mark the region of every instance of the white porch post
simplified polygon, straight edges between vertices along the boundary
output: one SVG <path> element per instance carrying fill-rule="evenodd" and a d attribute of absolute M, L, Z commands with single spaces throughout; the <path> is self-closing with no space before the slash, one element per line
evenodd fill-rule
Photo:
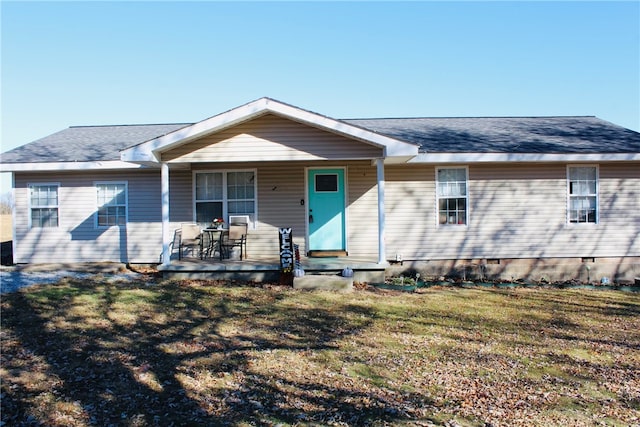
<path fill-rule="evenodd" d="M 378 206 L 378 264 L 386 264 L 385 235 L 385 188 L 384 165 L 384 158 L 376 159 L 377 173 L 377 184 Z"/>
<path fill-rule="evenodd" d="M 161 200 L 162 206 L 161 210 L 162 220 L 162 266 L 168 266 L 170 263 L 171 248 L 170 248 L 172 237 L 169 222 L 169 165 L 165 162 L 161 162 Z"/>

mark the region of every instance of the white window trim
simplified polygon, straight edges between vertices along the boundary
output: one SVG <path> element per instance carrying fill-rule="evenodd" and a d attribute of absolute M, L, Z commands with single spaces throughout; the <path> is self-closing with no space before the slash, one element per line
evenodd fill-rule
<path fill-rule="evenodd" d="M 470 194 L 469 177 L 469 167 L 465 165 L 447 165 L 449 166 L 436 167 L 435 170 L 435 221 L 437 228 L 468 228 L 471 216 L 470 199 L 469 192 Z M 438 190 L 438 170 L 447 170 L 448 169 L 465 169 L 465 176 L 466 192 L 465 196 L 466 202 L 466 219 L 465 224 L 440 224 L 439 219 L 439 202 L 440 198 Z"/>
<path fill-rule="evenodd" d="M 196 220 L 196 206 L 197 202 L 196 197 L 196 175 L 204 173 L 221 173 L 223 178 L 222 191 L 223 189 L 222 205 L 224 218 L 229 218 L 228 205 L 229 200 L 227 194 L 227 174 L 234 172 L 253 172 L 254 176 L 254 219 L 252 224 L 250 224 L 249 229 L 257 229 L 258 219 L 258 172 L 256 168 L 250 168 L 246 169 L 210 169 L 196 170 L 192 172 L 192 216 L 194 223 Z"/>
<path fill-rule="evenodd" d="M 96 181 L 93 183 L 94 191 L 95 210 L 94 217 L 94 227 L 97 229 L 107 229 L 113 227 L 123 227 L 117 224 L 113 225 L 99 225 L 98 218 L 99 210 L 102 206 L 98 204 L 98 185 L 124 185 L 125 189 L 125 228 L 128 223 L 128 213 L 129 209 L 128 204 L 128 181 Z"/>
<path fill-rule="evenodd" d="M 600 223 L 600 189 L 599 166 L 598 164 L 568 164 L 566 168 L 566 224 L 573 226 L 594 226 Z M 595 175 L 596 183 L 596 214 L 595 223 L 589 222 L 579 222 L 575 223 L 570 221 L 571 202 L 570 185 L 570 168 L 589 167 L 595 168 L 596 176 Z"/>
<path fill-rule="evenodd" d="M 61 217 L 60 188 L 61 186 L 59 182 L 38 182 L 34 183 L 27 183 L 28 193 L 28 228 L 30 229 L 34 228 L 32 222 L 32 208 L 51 208 L 55 207 L 58 211 L 58 225 L 55 227 L 37 227 L 38 229 L 53 228 L 59 228 L 60 226 Z M 31 198 L 31 192 L 33 187 L 37 187 L 39 186 L 56 186 L 57 188 L 58 204 L 55 206 L 38 206 L 36 207 L 32 206 Z"/>

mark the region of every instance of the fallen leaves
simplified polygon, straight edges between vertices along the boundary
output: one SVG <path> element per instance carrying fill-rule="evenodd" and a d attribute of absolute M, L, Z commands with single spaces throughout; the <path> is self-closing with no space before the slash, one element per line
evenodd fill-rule
<path fill-rule="evenodd" d="M 374 425 L 484 425 L 488 426 L 640 424 L 640 299 L 637 295 L 598 291 L 431 289 L 418 295 L 370 292 L 364 287 L 352 294 L 304 293 L 277 286 L 251 287 L 199 281 L 159 283 L 155 286 L 107 282 L 68 282 L 58 287 L 32 289 L 2 298 L 1 356 L 2 423 L 13 425 L 85 426 L 90 425 L 324 425 L 347 426 Z"/>

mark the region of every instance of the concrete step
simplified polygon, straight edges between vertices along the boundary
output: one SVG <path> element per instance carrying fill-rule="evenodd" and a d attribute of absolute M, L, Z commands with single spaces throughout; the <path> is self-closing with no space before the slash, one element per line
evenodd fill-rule
<path fill-rule="evenodd" d="M 353 277 L 344 277 L 333 275 L 306 275 L 301 277 L 294 277 L 293 284 L 293 289 L 314 290 L 330 290 L 342 292 L 349 292 L 353 290 Z"/>

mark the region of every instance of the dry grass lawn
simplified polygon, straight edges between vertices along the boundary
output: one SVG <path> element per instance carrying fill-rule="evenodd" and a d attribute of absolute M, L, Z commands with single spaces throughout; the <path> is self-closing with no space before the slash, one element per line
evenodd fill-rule
<path fill-rule="evenodd" d="M 640 419 L 640 294 L 588 290 L 432 288 L 413 294 L 361 288 L 350 294 L 303 292 L 275 286 L 247 286 L 195 281 L 148 281 L 114 284 L 98 277 L 90 281 L 69 280 L 3 296 L 1 341 L 2 425 L 92 426 L 215 425 L 246 426 L 288 425 L 547 426 L 639 425 Z"/>

